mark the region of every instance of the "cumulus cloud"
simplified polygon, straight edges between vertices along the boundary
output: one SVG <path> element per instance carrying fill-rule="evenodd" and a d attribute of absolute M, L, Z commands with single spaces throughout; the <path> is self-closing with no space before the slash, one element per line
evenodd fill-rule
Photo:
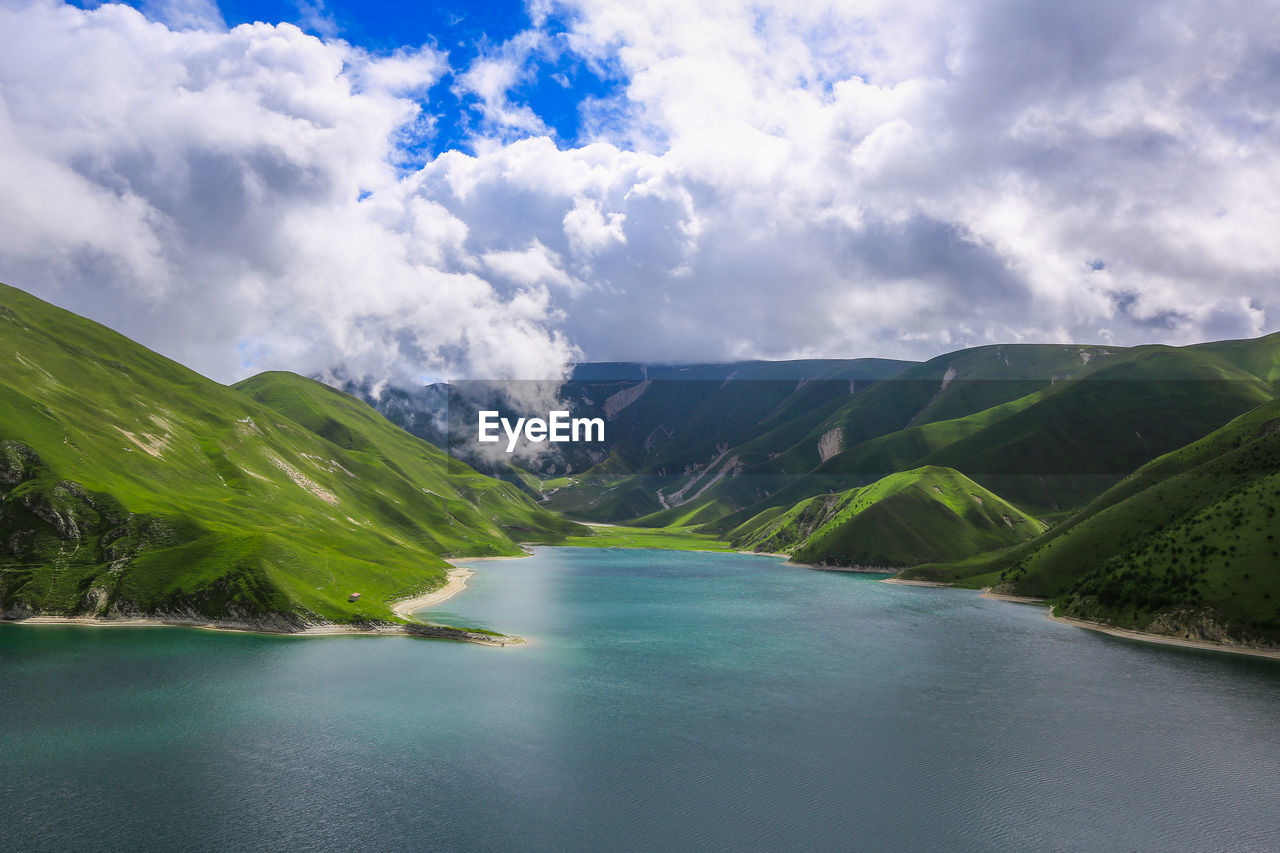
<path fill-rule="evenodd" d="M 222 379 L 273 366 L 315 373 L 339 365 L 362 375 L 556 376 L 568 359 L 714 360 L 812 355 L 925 357 L 960 346 L 1002 341 L 1185 342 L 1274 331 L 1280 323 L 1280 24 L 1273 4 L 1258 1 L 1031 4 L 1010 0 L 676 4 L 659 0 L 534 3 L 531 28 L 454 69 L 431 47 L 378 56 L 283 25 L 203 29 L 109 5 L 90 12 L 48 2 L 2 6 L 0 22 L 0 276 L 113 325 Z M 581 139 L 552 140 L 545 119 L 516 93 L 551 60 L 563 55 L 617 81 L 613 94 L 581 101 Z M 430 144 L 429 98 L 474 95 L 480 107 L 471 152 L 443 151 L 408 171 L 406 151 Z"/>
<path fill-rule="evenodd" d="M 560 257 L 535 238 L 523 251 L 498 251 L 486 253 L 482 259 L 487 270 L 495 276 L 529 287 L 550 284 L 574 292 L 585 285 L 575 280 L 562 269 Z"/>
<path fill-rule="evenodd" d="M 428 47 L 376 57 L 339 41 L 323 42 L 289 25 L 246 25 L 229 30 L 173 29 L 124 6 L 106 5 L 90 11 L 48 2 L 0 6 L 0 198 L 0 270 L 5 280 L 94 317 L 223 380 L 274 365 L 314 374 L 341 365 L 349 374 L 393 376 L 404 382 L 459 372 L 498 376 L 557 376 L 574 352 L 544 289 L 520 281 L 501 289 L 477 274 L 478 261 L 466 243 L 467 223 L 406 186 L 394 165 L 423 108 L 405 93 L 425 93 L 444 71 L 444 57 Z"/>
<path fill-rule="evenodd" d="M 1189 341 L 1275 330 L 1280 318 L 1280 244 L 1266 236 L 1280 227 L 1280 212 L 1266 201 L 1280 190 L 1276 105 L 1280 68 L 1275 6 L 1263 3 L 1024 4 L 1020 2 L 721 4 L 676 7 L 660 2 L 609 3 L 580 0 L 567 4 L 575 50 L 618 68 L 626 84 L 596 130 L 598 140 L 637 145 L 660 156 L 646 178 L 611 199 L 626 228 L 654 232 L 651 215 L 632 208 L 654 187 L 673 200 L 684 190 L 684 209 L 662 223 L 668 256 L 681 256 L 658 285 L 642 262 L 618 263 L 633 245 L 609 247 L 592 262 L 615 292 L 656 298 L 655 323 L 635 329 L 629 350 L 619 352 L 621 327 L 576 338 L 591 352 L 614 341 L 612 355 L 636 355 L 655 343 L 674 357 L 890 354 L 927 355 L 953 346 L 1009 340 Z"/>
<path fill-rule="evenodd" d="M 582 197 L 576 197 L 572 208 L 565 215 L 562 221 L 565 235 L 574 254 L 582 258 L 590 258 L 613 243 L 626 243 L 624 228 L 626 215 L 618 212 L 611 213 L 606 217 L 601 210 L 598 201 Z"/>

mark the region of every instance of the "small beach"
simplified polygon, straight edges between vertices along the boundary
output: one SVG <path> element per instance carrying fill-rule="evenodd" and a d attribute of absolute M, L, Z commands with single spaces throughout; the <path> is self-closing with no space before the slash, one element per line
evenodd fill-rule
<path fill-rule="evenodd" d="M 467 580 L 473 573 L 470 569 L 456 565 L 448 573 L 446 583 L 441 587 L 428 593 L 399 601 L 391 604 L 392 611 L 398 616 L 405 619 L 412 619 L 414 613 L 447 600 L 465 589 Z"/>

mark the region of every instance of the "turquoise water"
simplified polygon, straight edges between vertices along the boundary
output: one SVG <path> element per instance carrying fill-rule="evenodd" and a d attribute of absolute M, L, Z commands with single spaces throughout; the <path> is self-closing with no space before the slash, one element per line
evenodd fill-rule
<path fill-rule="evenodd" d="M 280 638 L 186 630 L 0 626 L 0 836 L 6 849 L 504 849 L 1280 850 L 1280 663 L 1145 645 L 1052 623 L 1038 608 L 983 599 L 968 591 L 891 586 L 868 576 L 805 571 L 766 557 L 650 551 L 542 549 L 526 560 L 478 563 L 468 590 L 432 613 L 439 621 L 485 625 L 531 638 L 528 648 L 504 649 L 404 638 Z"/>

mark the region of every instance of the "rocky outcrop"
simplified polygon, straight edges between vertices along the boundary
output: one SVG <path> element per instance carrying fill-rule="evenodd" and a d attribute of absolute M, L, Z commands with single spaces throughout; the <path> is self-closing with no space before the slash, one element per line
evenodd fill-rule
<path fill-rule="evenodd" d="M 827 460 L 836 455 L 841 451 L 843 442 L 843 434 L 841 428 L 834 428 L 824 433 L 818 441 L 817 448 L 821 461 L 825 463 Z"/>
<path fill-rule="evenodd" d="M 617 392 L 606 399 L 604 403 L 604 410 L 606 418 L 610 420 L 614 419 L 618 413 L 638 400 L 652 384 L 651 380 L 647 380 Z"/>
<path fill-rule="evenodd" d="M 79 484 L 69 481 L 60 481 L 50 491 L 30 490 L 17 495 L 16 501 L 53 529 L 62 540 L 80 540 L 103 519 L 94 504 L 93 500 Z"/>
<path fill-rule="evenodd" d="M 1232 636 L 1233 632 L 1214 614 L 1205 610 L 1183 609 L 1156 614 L 1143 630 L 1150 633 L 1191 640 L 1220 643 L 1231 643 L 1237 640 L 1251 642 L 1250 638 Z"/>
<path fill-rule="evenodd" d="M 1055 607 L 1055 614 L 1097 625 L 1179 640 L 1233 647 L 1238 646 L 1259 649 L 1276 649 L 1277 645 L 1263 637 L 1253 635 L 1250 631 L 1206 607 L 1176 607 L 1157 612 L 1143 622 L 1133 624 L 1109 618 L 1092 597 L 1073 597 Z"/>
<path fill-rule="evenodd" d="M 0 442 L 0 485 L 13 486 L 35 477 L 42 464 L 39 455 L 29 447 L 19 442 L 6 440 Z"/>
<path fill-rule="evenodd" d="M 174 539 L 169 525 L 161 519 L 127 512 L 112 496 L 94 492 L 71 480 L 51 480 L 38 454 L 19 442 L 0 443 L 0 618 L 24 618 L 50 612 L 60 615 L 103 616 L 136 615 L 141 609 L 117 599 L 122 582 L 133 559 L 146 545 L 166 543 Z M 52 567 L 51 581 L 32 585 L 33 566 Z M 85 578 L 79 586 L 55 581 L 67 571 Z"/>

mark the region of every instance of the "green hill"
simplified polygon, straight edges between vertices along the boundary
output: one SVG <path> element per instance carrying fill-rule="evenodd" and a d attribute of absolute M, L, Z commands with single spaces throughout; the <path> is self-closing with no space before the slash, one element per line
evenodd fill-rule
<path fill-rule="evenodd" d="M 1043 524 L 958 472 L 948 468 L 925 467 L 894 474 L 863 488 L 810 498 L 785 511 L 769 510 L 729 534 L 734 547 L 769 552 L 787 552 L 795 562 L 852 567 L 900 567 L 982 553 L 1031 539 L 1045 528 Z"/>
<path fill-rule="evenodd" d="M 1064 349 L 1056 346 L 1017 347 L 1009 365 L 1022 367 L 1022 378 L 985 379 L 996 347 L 953 354 L 905 371 L 903 375 L 935 374 L 931 387 L 922 379 L 884 381 L 857 396 L 833 417 L 828 457 L 805 474 L 760 476 L 764 466 L 779 466 L 782 456 L 752 468 L 751 444 L 730 453 L 741 461 L 736 483 L 732 479 L 701 496 L 703 501 L 723 500 L 719 490 L 734 489 L 741 496 L 745 482 L 772 484 L 763 498 L 734 508 L 705 529 L 725 532 L 769 507 L 789 506 L 809 495 L 866 484 L 894 472 L 927 465 L 953 468 L 1040 517 L 1060 516 L 1083 505 L 1144 463 L 1197 438 L 1275 396 L 1271 365 L 1280 359 L 1280 335 L 1261 339 L 1185 348 L 1154 346 L 1115 351 L 1083 361 L 1090 348 L 1065 348 L 1077 358 L 1075 372 L 1040 381 L 1033 378 L 1034 368 L 1066 370 L 1067 365 L 1049 358 Z M 950 400 L 951 411 L 1009 397 L 991 407 L 947 419 L 935 419 L 939 406 Z M 936 397 L 920 417 L 906 417 L 928 392 Z M 952 371 L 948 359 L 958 359 L 964 369 L 954 371 L 950 382 L 935 377 L 940 370 Z M 885 426 L 907 418 L 908 425 L 884 433 Z M 801 445 L 813 444 L 814 430 Z"/>
<path fill-rule="evenodd" d="M 162 615 L 288 630 L 319 622 L 397 621 L 387 603 L 443 583 L 448 555 L 518 554 L 517 540 L 557 541 L 570 528 L 509 485 L 486 478 L 388 423 L 359 401 L 297 376 L 273 373 L 241 384 L 246 393 L 217 384 L 107 329 L 12 288 L 0 287 L 0 481 L 0 615 Z"/>
<path fill-rule="evenodd" d="M 1062 614 L 1158 633 L 1195 638 L 1280 643 L 1280 494 L 1280 401 L 1273 401 L 1253 410 L 1203 438 L 1148 463 L 1061 524 L 1027 544 L 999 553 L 950 564 L 920 566 L 903 576 L 952 581 L 971 586 L 993 584 L 1002 591 L 1053 599 Z"/>

